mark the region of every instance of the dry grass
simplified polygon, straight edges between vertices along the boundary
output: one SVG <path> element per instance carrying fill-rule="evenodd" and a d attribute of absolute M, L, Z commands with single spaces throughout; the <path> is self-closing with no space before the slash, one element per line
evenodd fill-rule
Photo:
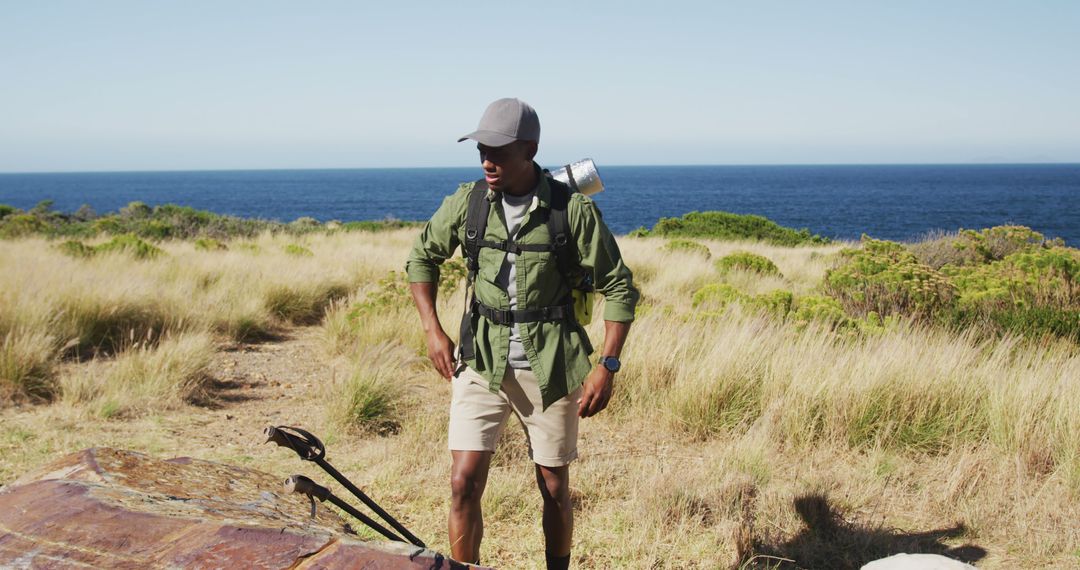
<path fill-rule="evenodd" d="M 61 402 L 71 406 L 78 406 L 103 418 L 127 417 L 152 411 L 175 409 L 186 403 L 204 399 L 208 396 L 209 377 L 207 372 L 215 351 L 211 337 L 205 333 L 188 333 L 163 339 L 155 345 L 147 343 L 137 344 L 123 351 L 114 359 L 89 364 L 61 377 L 59 384 Z"/>
<path fill-rule="evenodd" d="M 1013 339 L 992 342 L 903 324 L 876 334 L 854 335 L 772 319 L 732 306 L 723 314 L 700 318 L 690 308 L 692 293 L 706 283 L 726 282 L 751 295 L 783 288 L 800 295 L 813 294 L 839 245 L 798 249 L 705 241 L 714 259 L 739 250 L 763 255 L 779 266 L 783 279 L 734 272 L 722 277 L 702 255 L 665 251 L 663 240 L 622 238 L 620 243 L 646 300 L 631 333 L 611 409 L 583 423 L 580 458 L 571 473 L 576 508 L 575 565 L 585 568 L 793 567 L 854 569 L 871 558 L 905 550 L 981 558 L 979 567 L 1080 567 L 1080 384 L 1080 351 L 1073 345 L 1036 345 Z M 334 464 L 436 548 L 444 551 L 449 459 L 445 447 L 449 386 L 423 363 L 423 339 L 412 307 L 387 305 L 356 315 L 351 305 L 368 297 L 388 271 L 400 270 L 414 230 L 379 235 L 347 234 L 305 238 L 312 257 L 287 256 L 269 236 L 224 252 L 197 251 L 190 244 L 165 244 L 166 256 L 141 263 L 118 257 L 84 262 L 58 256 L 43 241 L 0 242 L 0 261 L 25 269 L 0 276 L 0 295 L 20 297 L 18 310 L 0 309 L 2 333 L 55 318 L 58 299 L 96 299 L 106 307 L 130 301 L 175 333 L 106 362 L 65 366 L 59 381 L 65 404 L 23 407 L 0 414 L 1 480 L 58 454 L 95 444 L 129 447 L 163 455 L 194 454 L 285 474 L 301 470 L 287 453 L 260 446 L 254 434 L 209 448 L 175 435 L 221 416 L 184 403 L 181 389 L 163 416 L 152 406 L 135 406 L 124 421 L 87 421 L 109 398 L 86 379 L 106 377 L 108 368 L 134 370 L 136 360 L 164 362 L 180 353 L 168 344 L 216 330 L 219 337 L 238 338 L 234 324 L 248 317 L 271 328 L 287 319 L 268 310 L 267 293 L 277 287 L 301 287 L 323 307 L 324 358 L 336 371 L 321 390 L 290 404 L 301 424 L 325 436 Z M 486 527 L 483 561 L 506 568 L 542 568 L 539 499 L 519 428 L 511 425 L 498 452 L 484 499 Z M 461 303 L 460 293 L 439 299 L 443 324 L 454 337 Z M 346 284 L 349 301 L 318 294 L 320 287 Z M 602 322 L 589 327 L 595 342 L 602 336 Z"/>

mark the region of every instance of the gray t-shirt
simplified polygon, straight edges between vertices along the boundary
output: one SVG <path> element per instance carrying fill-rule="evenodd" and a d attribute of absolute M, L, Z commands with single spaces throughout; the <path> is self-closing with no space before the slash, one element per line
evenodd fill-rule
<path fill-rule="evenodd" d="M 508 238 L 514 239 L 527 215 L 534 205 L 536 194 L 535 188 L 529 193 L 522 196 L 513 196 L 505 193 L 501 195 L 502 210 L 507 224 Z M 516 253 L 507 253 L 501 266 L 495 283 L 508 293 L 511 311 L 517 308 L 516 263 Z M 509 366 L 516 369 L 527 369 L 531 367 L 521 341 L 518 326 L 514 324 L 511 331 L 509 344 L 508 361 Z"/>

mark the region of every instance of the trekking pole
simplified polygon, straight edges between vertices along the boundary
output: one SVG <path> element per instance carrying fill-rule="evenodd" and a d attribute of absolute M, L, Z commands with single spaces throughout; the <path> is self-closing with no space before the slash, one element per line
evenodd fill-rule
<path fill-rule="evenodd" d="M 268 438 L 266 442 L 273 442 L 280 446 L 292 449 L 302 460 L 315 462 L 319 466 L 403 536 L 409 542 L 415 545 L 427 548 L 424 543 L 384 510 L 325 460 L 325 448 L 322 442 L 311 433 L 299 428 L 288 426 L 269 426 L 263 431 Z"/>
<path fill-rule="evenodd" d="M 284 487 L 286 492 L 293 492 L 306 495 L 312 502 L 312 516 L 314 516 L 314 501 L 316 497 L 321 502 L 329 501 L 387 538 L 394 541 L 407 542 L 372 519 L 333 494 L 328 488 L 319 485 L 312 480 L 302 475 L 293 475 L 285 480 Z"/>

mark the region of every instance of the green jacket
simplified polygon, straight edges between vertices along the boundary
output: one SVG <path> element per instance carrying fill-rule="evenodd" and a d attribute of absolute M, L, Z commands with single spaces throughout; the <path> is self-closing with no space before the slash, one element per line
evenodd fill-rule
<path fill-rule="evenodd" d="M 582 269 L 591 273 L 596 290 L 605 297 L 604 320 L 631 323 L 639 295 L 633 284 L 631 271 L 624 263 L 616 242 L 592 199 L 575 192 L 567 206 L 568 227 L 576 241 Z M 592 368 L 589 355 L 594 351 L 586 333 L 576 322 L 524 322 L 518 325 L 531 368 L 538 379 L 545 409 L 580 386 Z M 469 194 L 475 183 L 465 183 L 453 194 L 446 198 L 418 237 L 406 263 L 408 282 L 438 282 L 440 264 L 450 257 L 465 240 L 465 222 Z M 515 260 L 519 310 L 562 304 L 570 293 L 559 272 L 554 252 L 522 252 Z M 475 338 L 475 358 L 466 363 L 489 381 L 489 389 L 497 393 L 507 364 L 510 327 L 497 325 L 479 316 Z M 483 247 L 479 253 L 480 267 L 475 284 L 475 295 L 481 303 L 499 309 L 509 309 L 509 295 L 495 284 L 505 252 Z M 541 176 L 535 199 L 514 241 L 524 244 L 549 244 L 550 239 L 545 217 L 540 211 L 550 207 L 551 192 L 547 177 Z M 507 238 L 499 192 L 489 190 L 488 199 L 492 200 L 486 232 L 486 240 L 503 240 Z"/>

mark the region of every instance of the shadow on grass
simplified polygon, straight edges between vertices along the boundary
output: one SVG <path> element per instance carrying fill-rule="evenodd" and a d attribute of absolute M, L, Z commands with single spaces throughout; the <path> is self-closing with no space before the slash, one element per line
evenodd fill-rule
<path fill-rule="evenodd" d="M 231 404 L 254 400 L 263 399 L 263 396 L 254 395 L 250 384 L 234 380 L 224 380 L 213 378 L 208 382 L 206 394 L 193 400 L 192 404 L 212 410 L 217 410 L 225 408 L 227 404 Z"/>
<path fill-rule="evenodd" d="M 900 553 L 936 554 L 970 563 L 986 556 L 986 550 L 971 543 L 956 547 L 946 545 L 945 540 L 963 536 L 967 529 L 963 524 L 922 532 L 908 532 L 877 526 L 862 526 L 846 520 L 830 505 L 827 496 L 820 494 L 810 494 L 796 498 L 793 502 L 794 509 L 806 525 L 798 534 L 790 538 L 759 536 L 754 533 L 752 517 L 744 506 L 744 521 L 738 541 L 739 555 L 738 569 L 831 569 L 840 570 L 857 569 L 869 562 Z"/>

